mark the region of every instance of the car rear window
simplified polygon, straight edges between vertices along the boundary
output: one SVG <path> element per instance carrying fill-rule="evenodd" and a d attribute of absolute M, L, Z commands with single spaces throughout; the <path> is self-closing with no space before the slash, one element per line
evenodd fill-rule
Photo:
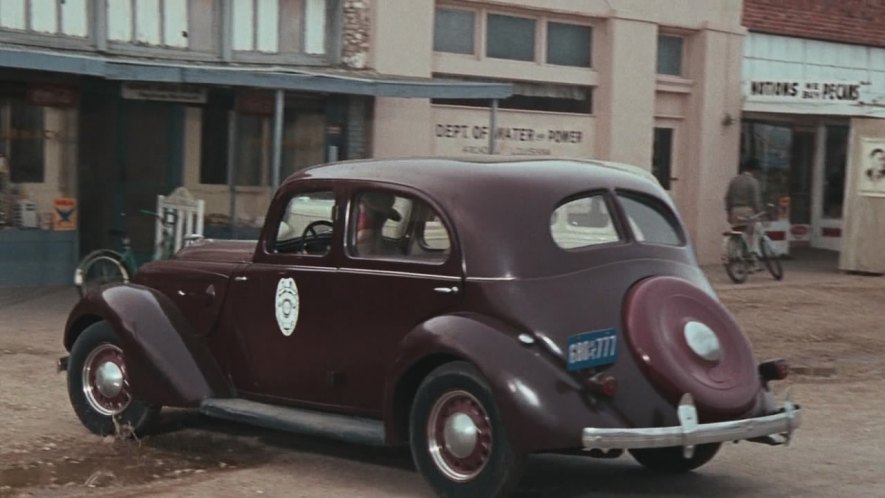
<path fill-rule="evenodd" d="M 636 240 L 643 243 L 679 246 L 685 244 L 685 237 L 678 221 L 674 213 L 665 203 L 648 196 L 631 192 L 618 191 L 617 195 L 627 217 L 629 226 Z"/>
<path fill-rule="evenodd" d="M 554 241 L 558 246 L 564 249 L 574 249 L 616 242 L 622 239 L 613 221 L 609 204 L 604 193 L 596 193 L 570 200 L 557 207 L 551 216 L 550 223 L 551 234 Z"/>

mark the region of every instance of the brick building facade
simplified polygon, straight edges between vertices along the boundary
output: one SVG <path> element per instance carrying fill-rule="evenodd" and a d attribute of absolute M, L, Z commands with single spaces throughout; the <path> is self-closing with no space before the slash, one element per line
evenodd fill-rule
<path fill-rule="evenodd" d="M 753 32 L 767 33 L 791 37 L 804 38 L 878 47 L 885 47 L 885 0 L 744 0 L 743 25 Z"/>

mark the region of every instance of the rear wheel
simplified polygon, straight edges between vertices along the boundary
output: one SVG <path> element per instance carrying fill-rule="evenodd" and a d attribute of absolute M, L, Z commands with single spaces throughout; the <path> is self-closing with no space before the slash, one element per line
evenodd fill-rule
<path fill-rule="evenodd" d="M 682 447 L 649 448 L 629 450 L 632 456 L 642 465 L 652 470 L 671 473 L 684 473 L 695 469 L 709 462 L 719 450 L 721 443 L 709 443 L 695 446 L 694 451 L 691 458 L 685 458 Z"/>
<path fill-rule="evenodd" d="M 729 236 L 726 242 L 724 252 L 724 264 L 726 272 L 730 278 L 735 283 L 742 283 L 746 281 L 750 271 L 749 262 L 745 255 L 745 244 L 741 236 Z"/>
<path fill-rule="evenodd" d="M 783 277 L 783 269 L 780 260 L 775 254 L 770 244 L 769 240 L 764 236 L 760 241 L 760 248 L 761 258 L 770 273 L 775 280 L 781 280 Z"/>
<path fill-rule="evenodd" d="M 89 254 L 82 260 L 75 271 L 74 281 L 82 297 L 93 289 L 109 283 L 120 282 L 129 282 L 131 275 L 120 254 L 109 250 L 101 250 Z"/>
<path fill-rule="evenodd" d="M 448 497 L 474 496 L 479 497 L 506 497 L 515 487 L 522 473 L 524 457 L 511 448 L 490 388 L 476 368 L 466 362 L 454 362 L 442 366 L 431 372 L 418 389 L 410 414 L 410 443 L 414 461 L 425 479 L 439 496 Z"/>
<path fill-rule="evenodd" d="M 157 415 L 159 407 L 133 398 L 130 388 L 128 374 L 123 351 L 116 335 L 108 323 L 103 321 L 87 327 L 79 336 L 73 346 L 68 366 L 68 390 L 71 404 L 84 426 L 94 433 L 100 435 L 114 435 L 129 436 L 143 432 Z"/>

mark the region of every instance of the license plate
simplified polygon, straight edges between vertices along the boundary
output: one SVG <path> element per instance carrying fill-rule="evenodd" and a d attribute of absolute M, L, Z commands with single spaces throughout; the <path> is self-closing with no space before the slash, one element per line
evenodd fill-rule
<path fill-rule="evenodd" d="M 612 328 L 603 330 L 585 332 L 571 336 L 568 340 L 568 351 L 567 366 L 568 370 L 573 371 L 614 363 L 617 359 L 618 349 L 618 343 L 616 330 Z"/>

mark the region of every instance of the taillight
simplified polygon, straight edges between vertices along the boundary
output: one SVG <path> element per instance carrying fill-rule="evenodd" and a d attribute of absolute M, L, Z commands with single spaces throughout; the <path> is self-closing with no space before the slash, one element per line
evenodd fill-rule
<path fill-rule="evenodd" d="M 604 373 L 599 373 L 594 375 L 588 379 L 588 385 L 592 393 L 596 395 L 601 395 L 609 397 L 614 397 L 618 387 L 617 379 L 612 375 Z"/>
<path fill-rule="evenodd" d="M 777 380 L 784 380 L 789 375 L 789 365 L 785 359 L 774 359 L 759 364 L 758 370 L 760 375 L 764 381 Z"/>

